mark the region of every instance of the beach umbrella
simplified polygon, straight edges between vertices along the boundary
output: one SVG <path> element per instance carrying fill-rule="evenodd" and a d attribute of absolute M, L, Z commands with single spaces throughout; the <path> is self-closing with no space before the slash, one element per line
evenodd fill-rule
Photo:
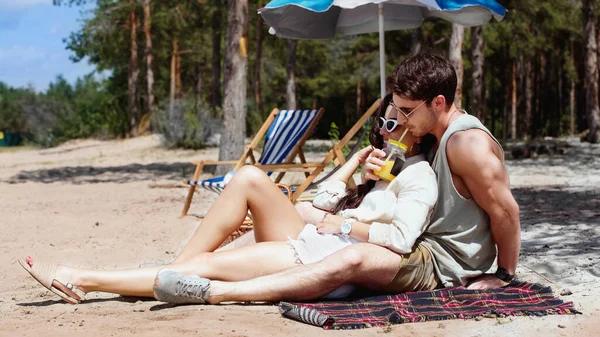
<path fill-rule="evenodd" d="M 347 35 L 355 35 L 365 33 L 379 32 L 381 97 L 385 96 L 385 58 L 384 31 L 404 29 L 412 29 L 420 27 L 423 21 L 428 18 L 439 18 L 469 27 L 483 24 L 487 22 L 493 17 L 497 20 L 501 20 L 506 12 L 505 8 L 493 0 L 274 0 L 258 11 L 266 23 L 271 27 L 270 32 L 284 38 L 297 39 L 326 39 L 333 38 L 336 34 Z"/>

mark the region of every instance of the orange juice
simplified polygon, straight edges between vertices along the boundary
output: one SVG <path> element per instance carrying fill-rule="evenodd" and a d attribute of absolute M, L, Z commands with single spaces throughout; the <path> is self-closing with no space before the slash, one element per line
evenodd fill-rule
<path fill-rule="evenodd" d="M 373 172 L 377 175 L 383 179 L 391 181 L 399 174 L 405 161 L 405 153 L 407 149 L 406 145 L 398 141 L 393 140 L 389 140 L 385 148 L 383 149 L 387 156 L 384 165 L 380 170 Z"/>
<path fill-rule="evenodd" d="M 394 165 L 394 160 L 386 160 L 384 166 L 379 170 L 375 172 L 375 174 L 382 178 L 390 181 L 394 179 L 396 177 L 395 176 L 391 174 L 392 169 Z"/>

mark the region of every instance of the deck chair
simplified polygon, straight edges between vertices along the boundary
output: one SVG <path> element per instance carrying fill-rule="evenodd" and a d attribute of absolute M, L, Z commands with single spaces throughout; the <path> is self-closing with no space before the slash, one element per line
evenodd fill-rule
<path fill-rule="evenodd" d="M 367 123 L 370 118 L 377 110 L 382 102 L 379 98 L 344 136 L 328 153 L 320 165 L 314 168 L 302 185 L 295 188 L 282 184 L 277 184 L 288 197 L 292 203 L 300 201 L 312 201 L 316 191 L 313 187 L 317 185 L 331 176 L 360 147 L 360 142 L 365 134 L 367 134 L 370 130 Z M 247 232 L 253 229 L 253 222 L 250 214 L 240 227 L 229 236 L 222 245 L 225 245 Z M 344 157 L 342 150 L 363 126 L 365 128 L 357 143 L 346 157 Z M 334 169 L 317 181 L 314 179 L 332 162 L 337 165 Z M 351 177 L 347 187 L 351 187 L 355 185 Z"/>
<path fill-rule="evenodd" d="M 303 183 L 297 187 L 289 187 L 293 192 L 291 201 L 296 203 L 305 191 L 312 189 L 313 186 L 317 185 L 328 178 L 332 174 L 340 167 L 346 163 L 347 157 L 345 157 L 342 150 L 358 132 L 362 128 L 365 126 L 373 114 L 378 110 L 382 100 L 378 98 L 372 105 L 350 129 L 338 143 L 334 144 L 333 148 L 329 151 L 321 163 L 321 164 L 312 169 L 312 170 Z M 316 178 L 332 162 L 336 168 L 324 177 L 319 179 L 319 181 L 315 181 Z M 357 186 L 351 176 L 346 187 L 351 188 Z M 305 197 L 304 201 L 313 200 L 309 197 Z M 361 144 L 357 144 L 356 149 Z M 368 133 L 370 130 L 364 130 Z"/>
<path fill-rule="evenodd" d="M 186 216 L 190 206 L 196 187 L 199 186 L 217 193 L 221 193 L 232 174 L 220 176 L 205 180 L 198 180 L 204 166 L 227 165 L 234 165 L 233 170 L 234 171 L 248 164 L 256 166 L 264 170 L 270 175 L 277 169 L 279 172 L 275 180 L 276 183 L 280 182 L 286 172 L 299 171 L 306 171 L 306 167 L 317 167 L 319 163 L 307 163 L 303 152 L 302 147 L 323 115 L 324 109 L 315 110 L 282 110 L 274 109 L 270 114 L 242 155 L 240 159 L 235 161 L 205 161 L 193 162 L 196 166 L 193 178 L 184 182 L 190 186 L 181 217 Z M 254 152 L 263 138 L 265 139 L 262 154 L 257 162 L 254 156 Z M 300 163 L 293 163 L 296 157 L 300 159 Z"/>
<path fill-rule="evenodd" d="M 314 166 L 315 163 L 306 163 L 304 159 L 302 164 L 295 166 L 304 170 L 310 172 L 304 182 L 299 186 L 294 188 L 281 184 L 277 184 L 288 197 L 290 202 L 294 203 L 298 200 L 309 201 L 315 196 L 310 193 L 303 195 L 305 191 L 325 180 L 347 161 L 342 150 L 363 126 L 369 127 L 367 122 L 377 110 L 381 103 L 381 99 L 378 99 L 353 126 L 344 136 L 326 155 L 323 161 Z M 247 218 L 238 229 L 231 233 L 221 245 L 222 247 L 247 232 L 253 229 L 253 223 L 250 212 Z M 315 182 L 316 177 L 332 162 L 336 165 L 336 168 Z M 286 164 L 274 165 L 256 165 L 266 169 L 276 171 L 280 169 L 285 169 Z M 182 213 L 182 217 L 186 215 L 194 191 L 190 187 L 190 192 Z M 349 187 L 355 185 L 351 177 L 349 183 Z M 357 144 L 351 152 L 350 155 L 361 145 Z M 369 131 L 366 128 L 363 136 Z M 199 175 L 197 169 L 195 176 Z M 221 191 L 224 187 L 215 191 Z M 198 184 L 190 186 L 194 187 Z"/>
<path fill-rule="evenodd" d="M 344 136 L 338 143 L 336 143 L 321 162 L 317 162 L 307 163 L 301 150 L 299 156 L 302 163 L 264 164 L 255 163 L 254 165 L 266 171 L 275 172 L 279 171 L 282 173 L 294 171 L 305 172 L 306 178 L 303 183 L 298 186 L 289 187 L 284 185 L 280 186 L 283 192 L 287 194 L 291 192 L 290 200 L 293 204 L 306 190 L 311 188 L 326 179 L 329 175 L 322 178 L 316 183 L 315 180 L 319 174 L 323 172 L 326 167 L 332 163 L 338 168 L 347 162 L 342 150 L 366 123 L 379 107 L 382 99 L 378 99 L 361 117 Z M 220 176 L 205 181 L 213 183 L 222 180 Z M 223 187 L 212 188 L 206 187 L 212 190 L 219 193 L 225 188 Z M 186 205 L 182 213 L 182 217 L 186 215 L 189 205 L 186 200 Z M 356 185 L 351 177 L 348 183 L 350 189 Z M 245 221 L 244 226 L 248 225 L 251 229 L 251 221 Z M 278 184 L 281 181 L 280 176 L 274 181 Z M 193 194 L 191 188 L 187 198 L 191 201 L 190 193 Z M 194 187 L 194 181 L 186 181 Z M 201 174 L 197 170 L 195 175 Z"/>

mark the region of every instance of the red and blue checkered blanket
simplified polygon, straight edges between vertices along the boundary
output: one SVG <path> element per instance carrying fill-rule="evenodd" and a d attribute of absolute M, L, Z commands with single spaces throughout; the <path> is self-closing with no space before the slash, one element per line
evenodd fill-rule
<path fill-rule="evenodd" d="M 444 320 L 458 318 L 466 319 L 491 314 L 501 317 L 510 316 L 543 316 L 553 314 L 581 314 L 573 306 L 572 302 L 565 302 L 553 296 L 552 289 L 546 286 L 524 282 L 514 281 L 504 288 L 483 290 L 469 290 L 463 287 L 440 289 L 432 291 L 427 291 L 369 297 L 348 301 L 341 301 L 310 303 L 295 303 L 281 302 L 279 306 L 283 316 L 328 329 L 354 329 L 433 320 Z"/>

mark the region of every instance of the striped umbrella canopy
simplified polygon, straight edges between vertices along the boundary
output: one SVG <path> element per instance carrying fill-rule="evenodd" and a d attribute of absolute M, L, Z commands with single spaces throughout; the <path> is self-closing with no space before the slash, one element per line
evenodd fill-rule
<path fill-rule="evenodd" d="M 381 97 L 385 96 L 385 49 L 383 36 L 384 31 L 404 29 L 412 29 L 420 27 L 423 21 L 428 18 L 439 18 L 466 26 L 474 26 L 481 25 L 487 22 L 493 17 L 497 20 L 501 20 L 506 12 L 505 8 L 493 0 L 274 0 L 258 11 L 266 23 L 271 27 L 270 31 L 280 37 L 294 39 L 326 39 L 333 38 L 336 34 L 347 35 L 355 35 L 365 33 L 379 32 L 380 52 L 380 73 Z"/>

